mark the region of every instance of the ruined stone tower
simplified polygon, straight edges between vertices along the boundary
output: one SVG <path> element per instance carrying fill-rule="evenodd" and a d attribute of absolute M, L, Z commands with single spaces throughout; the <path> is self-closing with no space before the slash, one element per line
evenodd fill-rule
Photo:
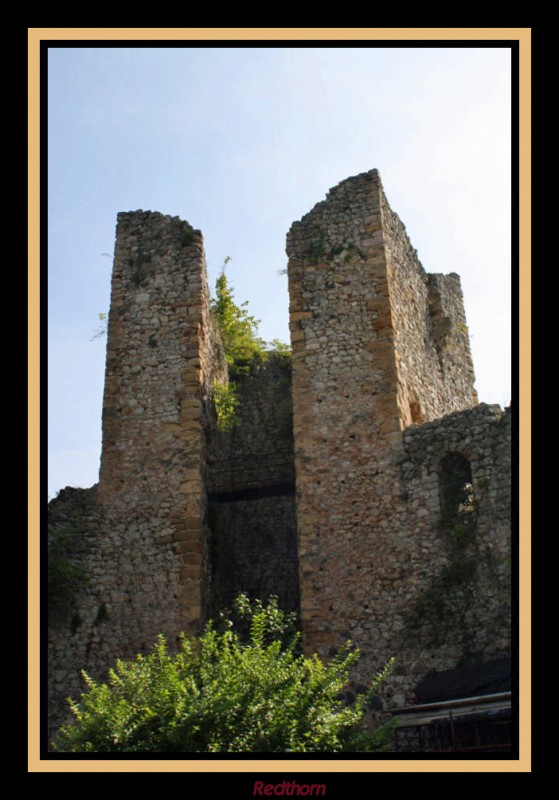
<path fill-rule="evenodd" d="M 98 495 L 102 505 L 110 507 L 112 524 L 119 525 L 131 548 L 124 558 L 134 561 L 134 576 L 144 587 L 159 578 L 152 605 L 159 610 L 149 627 L 170 627 L 196 631 L 204 617 L 207 535 L 204 528 L 206 516 L 204 411 L 213 374 L 220 369 L 219 355 L 213 342 L 202 236 L 183 221 L 154 213 L 137 212 L 118 216 L 109 323 L 103 417 L 103 444 Z M 154 557 L 157 551 L 157 560 L 168 564 L 161 575 L 154 574 Z"/>
<path fill-rule="evenodd" d="M 458 558 L 473 558 L 486 547 L 495 547 L 493 569 L 504 572 L 509 544 L 505 534 L 490 543 L 480 538 L 482 486 L 487 489 L 490 469 L 494 492 L 507 498 L 508 476 L 492 472 L 497 442 L 484 440 L 485 434 L 504 435 L 500 412 L 487 408 L 455 415 L 477 403 L 468 333 L 458 275 L 426 275 L 399 219 L 389 207 L 376 170 L 344 181 L 288 232 L 291 337 L 293 345 L 293 402 L 302 626 L 305 644 L 327 657 L 347 637 L 357 640 L 365 653 L 360 667 L 363 680 L 393 655 L 401 661 L 395 683 L 408 687 L 430 670 L 450 669 L 464 655 L 498 650 L 479 617 L 502 614 L 503 592 L 492 609 L 480 597 L 477 609 L 470 608 L 472 632 L 447 632 L 445 646 L 430 648 L 429 638 L 450 624 L 451 598 L 469 594 L 474 576 L 456 574 L 455 585 L 438 586 L 441 569 Z M 447 452 L 461 454 L 471 467 L 462 486 L 474 481 L 475 510 L 450 510 L 446 527 L 463 533 L 463 548 L 441 529 L 441 462 Z M 441 620 L 428 608 L 433 597 L 441 601 Z M 426 430 L 428 447 L 414 449 Z M 396 701 L 403 705 L 407 694 L 402 690 Z M 433 426 L 415 427 L 445 417 Z M 443 588 L 450 596 L 438 598 Z"/>
<path fill-rule="evenodd" d="M 299 610 L 305 646 L 327 657 L 350 637 L 363 651 L 356 680 L 365 683 L 393 655 L 399 662 L 382 699 L 387 707 L 412 702 L 418 681 L 431 672 L 451 669 L 464 662 L 481 663 L 510 654 L 509 610 L 510 546 L 510 412 L 478 404 L 459 276 L 426 274 L 400 220 L 387 203 L 377 171 L 344 180 L 290 230 L 287 241 L 292 359 L 276 356 L 255 365 L 240 382 L 239 425 L 230 432 L 216 430 L 211 388 L 227 374 L 220 339 L 212 324 L 201 234 L 179 219 L 143 211 L 119 214 L 108 335 L 100 483 L 89 490 L 64 490 L 50 506 L 51 525 L 74 530 L 72 557 L 89 576 L 72 610 L 58 609 L 50 621 L 49 672 L 53 727 L 63 714 L 61 698 L 79 692 L 78 668 L 100 676 L 114 659 L 148 648 L 159 631 L 174 641 L 181 630 L 194 631 L 242 590 L 261 597 L 277 593 L 285 608 Z"/>

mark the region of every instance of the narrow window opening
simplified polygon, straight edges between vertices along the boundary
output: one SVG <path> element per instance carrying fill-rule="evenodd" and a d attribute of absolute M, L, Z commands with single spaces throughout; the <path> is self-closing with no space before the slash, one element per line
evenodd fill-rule
<path fill-rule="evenodd" d="M 475 509 L 475 498 L 473 488 L 472 474 L 470 462 L 460 453 L 452 452 L 446 454 L 441 461 L 440 468 L 440 486 L 441 512 L 443 521 L 452 522 L 461 521 L 465 522 L 471 520 Z"/>

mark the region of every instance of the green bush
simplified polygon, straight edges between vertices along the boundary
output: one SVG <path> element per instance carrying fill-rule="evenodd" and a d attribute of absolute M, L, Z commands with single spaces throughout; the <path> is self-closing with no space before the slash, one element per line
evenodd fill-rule
<path fill-rule="evenodd" d="M 376 746 L 371 737 L 365 737 L 360 725 L 370 699 L 387 673 L 390 664 L 375 678 L 369 691 L 358 696 L 353 704 L 344 704 L 341 698 L 351 668 L 359 657 L 359 651 L 348 643 L 326 665 L 315 655 L 307 658 L 299 652 L 300 639 L 294 628 L 294 616 L 282 613 L 273 597 L 265 607 L 260 601 L 251 605 L 242 594 L 235 605 L 236 625 L 227 615 L 208 625 L 200 638 L 182 636 L 179 652 L 175 655 L 169 653 L 165 639 L 160 635 L 152 652 L 129 662 L 118 661 L 106 683 L 97 683 L 82 672 L 87 688 L 79 703 L 69 701 L 76 721 L 61 728 L 57 750 L 73 752 L 329 752 L 354 749 L 367 750 Z"/>
<path fill-rule="evenodd" d="M 231 431 L 238 423 L 238 417 L 236 413 L 239 404 L 239 400 L 237 384 L 232 381 L 225 383 L 214 381 L 212 388 L 212 393 L 217 421 L 218 430 L 225 432 Z"/>
<path fill-rule="evenodd" d="M 212 394 L 217 421 L 217 429 L 224 432 L 232 431 L 238 423 L 237 411 L 240 403 L 238 380 L 250 375 L 253 364 L 263 363 L 272 357 L 291 358 L 291 347 L 277 339 L 267 343 L 258 336 L 259 321 L 247 311 L 248 300 L 239 305 L 235 302 L 233 289 L 229 284 L 224 270 L 231 257 L 226 257 L 223 269 L 215 284 L 215 295 L 211 302 L 211 311 L 221 335 L 228 372 L 227 381 L 215 381 L 212 388 Z"/>
<path fill-rule="evenodd" d="M 248 374 L 251 361 L 255 358 L 264 358 L 266 349 L 265 342 L 257 335 L 259 322 L 247 312 L 248 301 L 243 302 L 240 306 L 235 303 L 233 291 L 229 285 L 224 270 L 216 281 L 215 292 L 215 297 L 212 301 L 211 308 L 214 318 L 217 322 L 222 337 L 227 364 L 231 375 L 240 374 Z"/>

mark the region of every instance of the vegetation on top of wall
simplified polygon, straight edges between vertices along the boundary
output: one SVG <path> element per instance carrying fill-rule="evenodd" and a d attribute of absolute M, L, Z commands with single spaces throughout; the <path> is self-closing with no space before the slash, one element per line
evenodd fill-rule
<path fill-rule="evenodd" d="M 194 229 L 188 222 L 183 222 L 183 229 L 181 235 L 181 247 L 186 247 L 190 245 L 195 239 L 197 235 L 200 235 L 200 231 Z"/>
<path fill-rule="evenodd" d="M 231 259 L 226 257 L 223 269 L 216 281 L 214 298 L 212 298 L 210 309 L 221 335 L 228 369 L 229 382 L 213 382 L 213 399 L 217 417 L 218 430 L 230 431 L 238 424 L 237 410 L 239 402 L 238 380 L 249 374 L 255 363 L 263 363 L 271 357 L 291 357 L 291 347 L 276 339 L 267 344 L 258 334 L 259 321 L 248 312 L 248 301 L 237 304 L 234 298 L 234 292 L 227 279 L 225 268 Z"/>
<path fill-rule="evenodd" d="M 227 257 L 222 271 L 216 281 L 215 290 L 215 296 L 211 303 L 211 312 L 218 325 L 222 338 L 227 364 L 231 375 L 248 373 L 252 359 L 259 357 L 264 358 L 266 350 L 266 344 L 258 335 L 258 326 L 260 322 L 247 311 L 248 300 L 238 305 L 234 299 L 234 293 L 228 282 L 225 271 L 225 267 L 231 258 Z"/>
<path fill-rule="evenodd" d="M 243 623 L 239 632 L 229 616 L 222 616 L 217 624 L 209 623 L 199 639 L 182 635 L 179 653 L 172 656 L 162 635 L 148 655 L 138 655 L 134 661 L 118 661 L 105 684 L 98 683 L 82 672 L 87 688 L 79 702 L 69 701 L 75 722 L 62 727 L 56 749 L 68 752 L 211 752 L 321 752 L 382 750 L 387 740 L 387 729 L 372 734 L 363 729 L 364 716 L 393 663 L 389 662 L 373 679 L 371 686 L 350 704 L 344 701 L 342 692 L 360 653 L 349 641 L 326 665 L 315 655 L 309 657 L 299 653 L 299 635 L 294 628 L 292 615 L 285 615 L 278 607 L 277 598 L 271 598 L 266 605 L 258 601 L 252 605 L 244 594 L 236 600 L 236 617 Z"/>

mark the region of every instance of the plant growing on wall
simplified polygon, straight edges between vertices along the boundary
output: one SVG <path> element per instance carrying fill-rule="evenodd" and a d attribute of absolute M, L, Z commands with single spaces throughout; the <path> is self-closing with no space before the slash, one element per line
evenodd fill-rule
<path fill-rule="evenodd" d="M 353 704 L 343 704 L 341 693 L 347 682 L 350 670 L 359 658 L 359 651 L 348 642 L 326 665 L 316 655 L 307 657 L 299 653 L 299 635 L 294 630 L 292 615 L 285 615 L 278 607 L 276 598 L 252 604 L 242 594 L 236 601 L 237 630 L 230 616 L 222 616 L 215 625 L 209 624 L 198 639 L 182 635 L 179 653 L 171 656 L 162 635 L 148 656 L 138 655 L 134 661 L 118 661 L 105 684 L 97 683 L 82 672 L 87 688 L 79 703 L 69 702 L 76 721 L 61 728 L 57 749 L 72 752 L 308 752 L 381 749 L 381 736 L 364 735 L 361 722 L 370 701 L 388 672 L 390 664 L 375 677 L 368 691 L 359 695 Z"/>
<path fill-rule="evenodd" d="M 258 334 L 259 320 L 248 313 L 248 300 L 239 305 L 235 302 L 233 290 L 227 279 L 225 269 L 231 258 L 227 257 L 224 262 L 223 269 L 216 281 L 214 298 L 211 303 L 211 311 L 221 334 L 229 376 L 228 382 L 215 382 L 213 386 L 213 396 L 219 430 L 228 431 L 233 429 L 238 421 L 236 412 L 239 404 L 238 379 L 249 374 L 252 364 L 256 361 L 264 362 L 271 351 L 286 356 L 291 354 L 291 348 L 276 339 L 268 345 Z"/>
<path fill-rule="evenodd" d="M 231 375 L 247 373 L 254 358 L 265 356 L 266 348 L 265 342 L 258 335 L 259 321 L 247 311 L 248 300 L 238 305 L 234 299 L 234 293 L 227 280 L 225 269 L 226 265 L 231 259 L 227 257 L 222 271 L 216 281 L 215 294 L 211 304 L 211 310 L 219 328 L 224 346 L 226 360 Z"/>
<path fill-rule="evenodd" d="M 214 381 L 212 389 L 213 395 L 213 399 L 217 420 L 217 426 L 220 431 L 225 432 L 231 431 L 238 423 L 238 418 L 236 413 L 239 403 L 237 384 L 231 380 L 227 383 Z"/>

